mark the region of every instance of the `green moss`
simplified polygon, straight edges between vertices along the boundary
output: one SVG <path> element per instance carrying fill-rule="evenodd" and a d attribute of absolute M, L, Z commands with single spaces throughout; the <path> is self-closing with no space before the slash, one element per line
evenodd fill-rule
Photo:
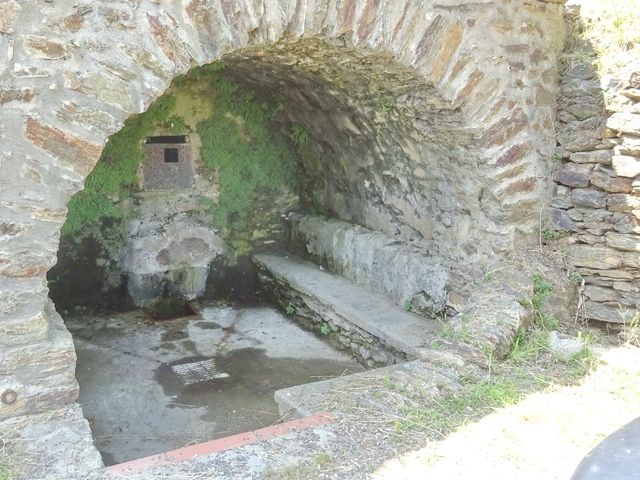
<path fill-rule="evenodd" d="M 210 118 L 199 123 L 198 130 L 202 144 L 202 158 L 206 167 L 217 172 L 221 190 L 218 204 L 213 210 L 214 222 L 226 231 L 238 232 L 247 231 L 252 224 L 261 223 L 255 218 L 266 211 L 262 206 L 279 193 L 282 187 L 292 190 L 296 182 L 296 164 L 289 141 L 283 131 L 273 131 L 271 120 L 278 108 L 259 101 L 251 91 L 245 90 L 218 72 L 211 72 L 218 98 L 213 114 Z"/>
<path fill-rule="evenodd" d="M 137 169 L 144 156 L 142 144 L 145 137 L 153 133 L 156 128 L 165 124 L 169 118 L 176 99 L 171 95 L 164 95 L 155 101 L 145 113 L 130 117 L 119 132 L 110 137 L 95 168 L 86 179 L 84 190 L 75 195 L 68 204 L 69 213 L 62 231 L 63 235 L 73 235 L 92 227 L 99 228 L 105 219 L 120 220 L 122 214 L 115 202 L 138 189 Z"/>
<path fill-rule="evenodd" d="M 252 92 L 241 87 L 225 76 L 223 65 L 218 62 L 192 70 L 186 75 L 176 78 L 165 94 L 152 103 L 146 112 L 130 117 L 119 132 L 110 137 L 96 166 L 87 178 L 84 189 L 72 198 L 68 205 L 68 217 L 62 231 L 66 257 L 69 268 L 52 272 L 51 281 L 70 279 L 75 266 L 97 259 L 119 259 L 124 244 L 123 211 L 123 201 L 140 190 L 138 173 L 145 156 L 143 144 L 149 135 L 191 134 L 196 155 L 199 147 L 203 166 L 198 172 L 203 178 L 219 184 L 219 194 L 216 202 L 202 195 L 201 203 L 211 211 L 211 221 L 222 230 L 231 263 L 239 257 L 250 254 L 257 245 L 276 242 L 281 237 L 280 213 L 298 204 L 295 192 L 297 165 L 293 155 L 292 140 L 287 127 L 275 124 L 273 118 L 283 108 L 281 103 L 270 105 L 258 99 Z M 117 277 L 120 265 L 115 261 L 94 271 L 103 273 L 104 279 Z M 84 239 L 92 239 L 97 244 L 95 248 L 83 249 Z M 298 141 L 304 132 L 298 128 Z"/>

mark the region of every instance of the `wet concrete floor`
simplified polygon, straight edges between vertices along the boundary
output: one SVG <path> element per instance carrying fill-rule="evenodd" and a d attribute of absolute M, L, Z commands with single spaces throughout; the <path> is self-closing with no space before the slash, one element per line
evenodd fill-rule
<path fill-rule="evenodd" d="M 92 429 L 96 445 L 108 465 L 270 425 L 279 421 L 278 409 L 272 395 L 278 389 L 361 371 L 361 367 L 348 355 L 335 350 L 319 338 L 301 329 L 288 318 L 269 306 L 240 309 L 221 304 L 200 305 L 198 315 L 183 319 L 155 321 L 141 311 L 113 314 L 86 313 L 67 317 L 67 326 L 72 331 L 78 356 L 77 376 L 80 384 L 80 403 Z"/>

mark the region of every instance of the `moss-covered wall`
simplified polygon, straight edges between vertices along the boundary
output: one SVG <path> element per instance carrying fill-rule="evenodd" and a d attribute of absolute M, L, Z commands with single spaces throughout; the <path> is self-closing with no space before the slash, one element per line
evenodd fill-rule
<path fill-rule="evenodd" d="M 280 215 L 298 205 L 297 165 L 293 151 L 291 127 L 278 121 L 281 105 L 274 105 L 256 98 L 252 91 L 241 87 L 227 76 L 222 63 L 215 63 L 192 70 L 189 74 L 176 78 L 167 92 L 153 103 L 145 113 L 130 117 L 119 132 L 110 138 L 95 169 L 87 178 L 84 190 L 73 197 L 68 206 L 68 218 L 63 228 L 58 263 L 49 273 L 51 295 L 58 307 L 65 308 L 77 303 L 102 300 L 109 306 L 124 300 L 121 288 L 124 281 L 121 262 L 125 239 L 124 218 L 132 209 L 123 208 L 129 198 L 141 191 L 140 168 L 144 155 L 143 142 L 150 135 L 189 134 L 195 152 L 196 182 L 195 192 L 210 209 L 212 226 L 220 231 L 227 245 L 225 261 L 216 263 L 218 268 L 224 268 L 256 249 L 278 245 L 282 233 Z M 114 297 L 104 296 L 109 290 L 117 293 Z M 82 284 L 77 284 L 80 278 L 86 279 Z"/>

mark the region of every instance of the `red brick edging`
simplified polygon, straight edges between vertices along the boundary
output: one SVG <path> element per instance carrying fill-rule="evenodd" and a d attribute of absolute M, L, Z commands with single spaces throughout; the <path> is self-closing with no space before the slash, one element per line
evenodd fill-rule
<path fill-rule="evenodd" d="M 208 455 L 252 444 L 289 433 L 293 431 L 332 423 L 335 417 L 330 413 L 323 413 L 311 416 L 274 425 L 260 429 L 230 436 L 142 458 L 111 466 L 107 468 L 107 474 L 112 478 L 118 478 L 118 476 L 142 472 L 156 466 L 171 464 L 176 464 L 195 457 Z"/>

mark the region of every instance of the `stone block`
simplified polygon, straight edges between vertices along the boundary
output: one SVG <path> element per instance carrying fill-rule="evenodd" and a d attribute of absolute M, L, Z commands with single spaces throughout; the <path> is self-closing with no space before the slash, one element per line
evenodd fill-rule
<path fill-rule="evenodd" d="M 640 268 L 640 254 L 633 252 L 622 252 L 621 255 L 622 261 L 624 266 L 635 268 Z"/>
<path fill-rule="evenodd" d="M 178 70 L 186 70 L 191 64 L 193 58 L 186 42 L 180 38 L 179 31 L 174 28 L 175 22 L 166 12 L 157 16 L 147 13 L 146 16 L 152 37 L 165 56 L 175 65 Z"/>
<path fill-rule="evenodd" d="M 595 69 L 591 63 L 581 62 L 577 62 L 571 64 L 564 72 L 564 76 L 569 79 L 586 80 L 592 80 L 596 75 Z"/>
<path fill-rule="evenodd" d="M 603 108 L 594 97 L 586 96 L 581 96 L 570 100 L 563 108 L 577 119 L 581 120 L 601 115 L 603 112 Z"/>
<path fill-rule="evenodd" d="M 620 233 L 626 234 L 633 233 L 640 234 L 640 220 L 632 215 L 625 215 L 617 221 L 613 227 L 613 229 Z"/>
<path fill-rule="evenodd" d="M 566 231 L 577 231 L 577 227 L 575 221 L 571 219 L 565 210 L 557 209 L 551 209 L 550 214 L 550 224 L 551 228 L 555 230 Z"/>
<path fill-rule="evenodd" d="M 604 223 L 612 225 L 610 221 L 614 214 L 605 210 L 579 209 L 583 216 L 583 221 L 590 223 Z"/>
<path fill-rule="evenodd" d="M 76 355 L 71 335 L 66 329 L 61 318 L 55 311 L 53 306 L 50 302 L 43 313 L 50 323 L 49 334 L 46 340 L 2 349 L 4 354 L 0 357 L 0 372 L 10 372 L 0 378 L 0 390 L 13 389 L 19 394 L 15 404 L 7 405 L 0 403 L 0 419 L 21 415 L 36 413 L 64 406 L 74 402 L 78 394 L 78 386 L 75 376 Z"/>
<path fill-rule="evenodd" d="M 586 345 L 584 339 L 569 336 L 552 330 L 548 335 L 549 339 L 549 349 L 554 355 L 565 360 L 569 360 L 582 352 Z"/>
<path fill-rule="evenodd" d="M 640 290 L 637 286 L 635 286 L 630 282 L 614 282 L 613 284 L 613 288 L 618 291 L 625 292 L 639 292 Z"/>
<path fill-rule="evenodd" d="M 632 156 L 624 155 L 613 155 L 611 160 L 614 172 L 619 176 L 623 177 L 632 178 L 637 176 L 640 172 L 640 158 Z"/>
<path fill-rule="evenodd" d="M 592 189 L 576 188 L 571 193 L 571 197 L 573 204 L 577 207 L 594 208 L 598 209 L 607 207 L 607 195 L 600 191 Z"/>
<path fill-rule="evenodd" d="M 14 32 L 14 22 L 17 15 L 20 10 L 20 4 L 13 0 L 6 1 L 0 2 L 0 34 L 10 34 Z"/>
<path fill-rule="evenodd" d="M 633 319 L 635 315 L 635 309 L 629 309 L 620 305 L 612 304 L 603 304 L 591 301 L 585 301 L 586 317 L 589 319 L 603 321 L 603 322 L 618 323 L 622 324 L 627 323 Z"/>
<path fill-rule="evenodd" d="M 26 53 L 31 56 L 37 58 L 51 60 L 56 60 L 68 57 L 69 53 L 69 49 L 67 44 L 61 41 L 49 39 L 48 37 L 29 35 L 23 38 L 23 47 Z"/>
<path fill-rule="evenodd" d="M 590 182 L 595 186 L 611 193 L 628 193 L 632 191 L 632 182 L 630 178 L 612 177 L 602 172 L 593 172 L 590 177 Z"/>
<path fill-rule="evenodd" d="M 571 152 L 579 152 L 597 149 L 601 144 L 604 133 L 604 120 L 599 117 L 595 117 L 585 120 L 572 122 L 559 127 L 557 135 L 558 142 L 567 150 Z"/>
<path fill-rule="evenodd" d="M 575 152 L 571 153 L 569 158 L 572 162 L 579 163 L 590 163 L 611 164 L 611 157 L 613 153 L 611 150 L 592 150 L 594 151 L 580 152 Z"/>
<path fill-rule="evenodd" d="M 567 97 L 574 97 L 595 96 L 602 90 L 599 81 L 595 80 L 588 80 L 577 78 L 566 78 L 562 80 L 561 90 L 561 94 Z"/>
<path fill-rule="evenodd" d="M 80 73 L 65 72 L 65 86 L 74 90 L 84 93 L 105 103 L 117 106 L 128 112 L 132 112 L 137 107 L 129 87 L 131 83 L 124 80 L 112 74 L 104 72 L 98 73 L 94 72 Z"/>
<path fill-rule="evenodd" d="M 553 208 L 566 209 L 564 210 L 571 208 L 573 205 L 571 198 L 568 194 L 563 196 L 559 196 L 555 197 L 551 200 L 550 205 Z"/>
<path fill-rule="evenodd" d="M 387 295 L 400 305 L 410 300 L 420 310 L 435 312 L 442 311 L 445 305 L 448 276 L 435 258 L 429 256 L 422 250 L 407 243 L 399 242 L 397 238 L 389 235 L 344 222 L 315 216 L 290 215 L 288 224 L 290 237 L 296 245 L 305 249 L 312 258 L 323 259 L 332 270 L 373 291 Z"/>
<path fill-rule="evenodd" d="M 640 136 L 636 137 L 627 135 L 623 135 L 621 144 L 615 147 L 614 148 L 615 153 L 621 155 L 627 155 L 640 156 Z"/>
<path fill-rule="evenodd" d="M 617 212 L 633 212 L 640 209 L 640 197 L 635 195 L 629 194 L 609 194 L 607 197 L 607 207 L 610 211 Z"/>
<path fill-rule="evenodd" d="M 35 94 L 33 89 L 29 88 L 21 88 L 19 89 L 13 88 L 9 89 L 0 89 L 0 105 L 12 102 L 25 103 L 31 102 L 33 99 Z"/>
<path fill-rule="evenodd" d="M 621 250 L 635 252 L 640 252 L 640 236 L 631 234 L 623 234 L 611 231 L 606 233 L 606 242 L 608 246 Z"/>
<path fill-rule="evenodd" d="M 82 139 L 75 137 L 52 126 L 43 123 L 39 120 L 31 117 L 27 119 L 25 137 L 36 145 L 60 160 L 79 174 L 85 176 L 89 174 L 100 156 L 103 146 L 90 143 Z"/>
<path fill-rule="evenodd" d="M 522 109 L 519 108 L 510 113 L 510 115 L 499 120 L 490 127 L 481 138 L 481 142 L 486 145 L 499 145 L 504 143 L 511 138 L 524 129 L 525 129 L 529 122 L 528 117 Z"/>
<path fill-rule="evenodd" d="M 640 114 L 627 112 L 616 112 L 608 118 L 606 124 L 607 128 L 623 133 L 629 133 L 637 135 L 640 130 Z"/>
<path fill-rule="evenodd" d="M 593 284 L 611 286 L 613 281 L 630 281 L 634 279 L 634 275 L 628 271 L 618 268 L 609 270 L 605 269 L 593 269 L 580 267 L 576 270 L 583 276 L 586 277 L 599 278 L 605 281 L 609 281 L 609 283 L 595 283 Z M 616 252 L 621 260 L 625 253 L 623 252 Z M 607 248 L 606 246 L 601 248 Z"/>
<path fill-rule="evenodd" d="M 22 345 L 28 343 L 43 341 L 47 338 L 49 330 L 49 321 L 42 311 L 33 314 L 32 316 L 0 321 L 0 346 L 13 346 Z"/>
<path fill-rule="evenodd" d="M 109 133 L 117 131 L 121 124 L 119 120 L 103 110 L 90 107 L 82 106 L 72 102 L 65 102 L 63 106 L 56 112 L 56 116 L 62 120 L 78 126 L 83 127 L 98 133 Z"/>
<path fill-rule="evenodd" d="M 569 162 L 563 165 L 553 176 L 553 180 L 561 184 L 572 187 L 587 187 L 589 184 L 589 178 L 591 173 L 592 167 L 587 164 L 583 165 Z"/>
<path fill-rule="evenodd" d="M 586 285 L 584 291 L 585 296 L 589 299 L 595 302 L 617 302 L 620 298 L 620 294 L 613 289 L 599 286 L 590 285 Z"/>
<path fill-rule="evenodd" d="M 622 265 L 622 260 L 619 252 L 615 249 L 603 246 L 577 244 L 567 246 L 567 254 L 569 262 L 573 265 L 577 266 L 603 270 L 616 269 Z"/>

